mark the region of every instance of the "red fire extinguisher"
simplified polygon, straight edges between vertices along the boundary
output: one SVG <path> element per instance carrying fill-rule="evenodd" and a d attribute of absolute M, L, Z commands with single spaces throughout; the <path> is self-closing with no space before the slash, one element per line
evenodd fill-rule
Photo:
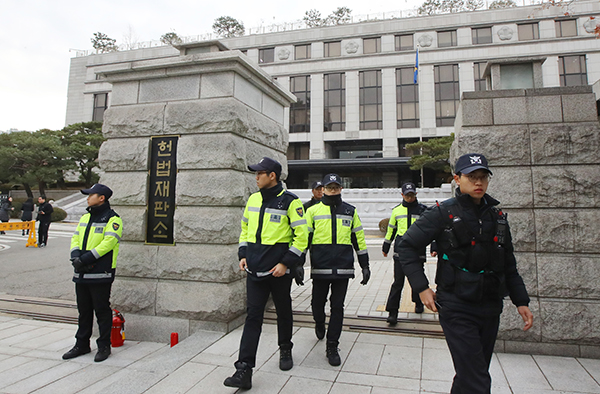
<path fill-rule="evenodd" d="M 123 345 L 125 339 L 124 326 L 125 320 L 122 314 L 118 310 L 114 309 L 113 312 L 112 324 L 111 337 L 111 343 L 112 347 L 119 347 Z"/>

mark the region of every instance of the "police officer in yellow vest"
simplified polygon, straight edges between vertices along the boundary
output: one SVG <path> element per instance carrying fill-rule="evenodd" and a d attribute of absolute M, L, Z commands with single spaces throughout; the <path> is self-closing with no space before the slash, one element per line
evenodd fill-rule
<path fill-rule="evenodd" d="M 255 171 L 257 185 L 260 190 L 249 197 L 242 218 L 238 253 L 240 269 L 247 271 L 247 315 L 240 344 L 238 359 L 235 363 L 236 372 L 224 381 L 225 386 L 247 389 L 252 388 L 252 369 L 255 365 L 258 345 L 261 332 L 265 307 L 271 293 L 276 308 L 277 316 L 278 343 L 280 350 L 279 368 L 284 371 L 293 368 L 292 349 L 292 303 L 290 293 L 293 276 L 299 285 L 303 282 L 302 252 L 306 249 L 308 241 L 308 231 L 302 203 L 298 197 L 284 189 L 280 180 L 282 167 L 280 163 L 265 156 L 258 164 L 248 166 L 249 170 Z"/>
<path fill-rule="evenodd" d="M 323 339 L 327 333 L 326 354 L 330 365 L 337 366 L 341 364 L 338 348 L 343 322 L 343 310 L 349 279 L 354 277 L 354 259 L 353 250 L 355 250 L 362 270 L 362 279 L 361 284 L 366 285 L 370 277 L 369 258 L 363 228 L 355 207 L 342 201 L 341 194 L 342 189 L 340 177 L 336 174 L 328 174 L 323 179 L 324 195 L 319 203 L 309 208 L 306 214 L 309 228 L 312 233 L 310 241 L 311 276 L 313 285 L 311 306 L 315 325 L 315 332 L 318 339 Z M 330 306 L 331 310 L 328 330 L 325 333 L 325 306 L 330 287 L 331 289 Z"/>
<path fill-rule="evenodd" d="M 402 184 L 402 192 L 403 202 L 393 208 L 384 242 L 382 247 L 382 251 L 384 258 L 388 255 L 392 241 L 399 243 L 402 236 L 406 231 L 419 217 L 426 209 L 425 205 L 418 203 L 416 195 L 417 194 L 415 185 L 410 182 Z M 386 306 L 386 310 L 389 314 L 387 321 L 392 326 L 397 324 L 398 313 L 401 296 L 405 280 L 405 276 L 398 258 L 398 255 L 394 253 L 393 257 L 394 265 L 394 281 L 391 287 Z M 415 304 L 415 313 L 423 313 L 424 309 L 423 304 L 420 299 L 418 292 L 412 291 L 412 300 Z M 422 249 L 420 257 L 422 262 L 426 262 L 425 249 Z"/>
<path fill-rule="evenodd" d="M 89 189 L 80 190 L 83 194 L 88 195 L 88 213 L 82 216 L 77 228 L 72 237 L 71 246 L 71 261 L 75 270 L 73 278 L 76 288 L 76 296 L 79 315 L 75 346 L 63 355 L 63 359 L 71 359 L 90 352 L 90 341 L 93 325 L 93 317 L 95 312 L 99 327 L 99 337 L 97 341 L 98 351 L 93 361 L 99 362 L 104 361 L 111 354 L 110 339 L 112 320 L 112 310 L 110 304 L 110 294 L 115 275 L 118 251 L 123 229 L 122 220 L 110 206 L 108 199 L 114 194 L 111 189 L 101 184 L 95 184 Z"/>

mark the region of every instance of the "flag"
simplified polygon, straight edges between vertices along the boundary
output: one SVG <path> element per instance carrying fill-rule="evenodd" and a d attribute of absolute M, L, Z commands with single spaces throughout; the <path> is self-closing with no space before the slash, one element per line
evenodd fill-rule
<path fill-rule="evenodd" d="M 416 84 L 418 80 L 418 69 L 419 63 L 418 59 L 419 51 L 418 47 L 417 47 L 415 63 L 414 72 L 414 82 L 412 83 Z"/>

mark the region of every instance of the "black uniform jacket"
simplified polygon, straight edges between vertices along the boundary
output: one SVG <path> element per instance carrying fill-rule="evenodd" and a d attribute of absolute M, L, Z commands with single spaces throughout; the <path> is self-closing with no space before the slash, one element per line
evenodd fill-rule
<path fill-rule="evenodd" d="M 430 287 L 419 258 L 420 250 L 433 241 L 437 240 L 438 258 L 436 277 L 437 291 L 437 299 L 442 308 L 446 307 L 478 315 L 492 315 L 501 313 L 504 296 L 508 294 L 515 306 L 524 306 L 529 304 L 529 297 L 522 279 L 517 270 L 510 233 L 507 225 L 503 245 L 496 243 L 498 210 L 491 208 L 500 203 L 487 194 L 483 197 L 480 205 L 476 205 L 470 196 L 457 191 L 457 196 L 427 210 L 420 217 L 406 232 L 397 248 L 400 261 L 413 289 L 419 293 Z M 459 247 L 452 246 L 450 231 L 453 226 L 450 212 L 451 205 L 461 204 L 452 211 L 459 212 L 463 223 L 462 234 L 457 238 L 468 238 L 459 242 Z"/>

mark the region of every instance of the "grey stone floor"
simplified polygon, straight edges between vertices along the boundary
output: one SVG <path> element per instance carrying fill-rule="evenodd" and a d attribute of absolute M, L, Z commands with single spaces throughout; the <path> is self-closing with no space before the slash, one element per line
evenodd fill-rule
<path fill-rule="evenodd" d="M 172 348 L 162 343 L 126 341 L 124 346 L 114 349 L 110 358 L 102 363 L 93 363 L 94 352 L 65 362 L 60 356 L 71 347 L 76 327 L 72 325 L 34 321 L 0 314 L 0 393 L 232 393 L 237 391 L 223 386 L 222 381 L 233 372 L 242 328 L 223 336 L 214 332 L 201 332 L 191 336 Z M 444 340 L 391 335 L 344 332 L 340 341 L 341 367 L 330 367 L 325 357 L 325 342 L 317 340 L 311 328 L 296 328 L 293 336 L 295 368 L 287 372 L 279 371 L 275 326 L 265 324 L 258 353 L 252 392 L 263 393 L 391 394 L 448 393 L 453 375 L 452 363 Z M 494 394 L 600 393 L 600 360 L 530 355 L 494 354 L 491 370 Z"/>

